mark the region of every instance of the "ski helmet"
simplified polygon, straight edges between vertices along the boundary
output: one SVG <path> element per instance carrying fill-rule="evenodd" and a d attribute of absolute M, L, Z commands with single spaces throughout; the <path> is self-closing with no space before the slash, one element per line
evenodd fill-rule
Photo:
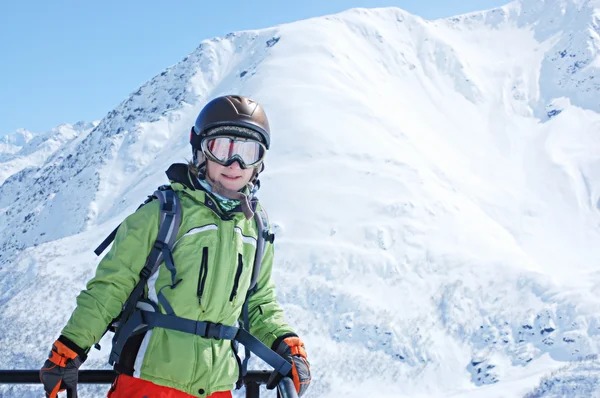
<path fill-rule="evenodd" d="M 256 102 L 246 97 L 234 95 L 227 95 L 213 99 L 204 106 L 197 118 L 195 124 L 191 129 L 190 138 L 194 159 L 196 161 L 198 152 L 202 150 L 201 145 L 202 141 L 207 137 L 211 136 L 211 130 L 220 131 L 224 130 L 217 127 L 229 126 L 238 128 L 232 129 L 229 134 L 246 138 L 258 139 L 268 150 L 270 145 L 270 129 L 268 120 L 264 109 Z"/>

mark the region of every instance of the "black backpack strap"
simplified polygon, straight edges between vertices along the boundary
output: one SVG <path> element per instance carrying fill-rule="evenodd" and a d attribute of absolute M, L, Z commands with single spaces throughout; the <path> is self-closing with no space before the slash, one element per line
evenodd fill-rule
<path fill-rule="evenodd" d="M 269 230 L 269 224 L 267 216 L 263 209 L 261 209 L 255 212 L 254 217 L 257 227 L 258 236 L 253 269 L 253 274 L 250 286 L 248 291 L 254 291 L 259 277 L 262 264 L 262 260 L 264 256 L 265 245 L 265 241 L 267 242 L 274 243 L 274 235 Z"/>
<path fill-rule="evenodd" d="M 125 304 L 119 321 L 120 325 L 117 328 L 113 337 L 113 346 L 109 359 L 109 363 L 113 365 L 118 362 L 125 340 L 119 338 L 123 332 L 121 325 L 125 324 L 134 313 L 138 302 L 143 296 L 146 284 L 151 275 L 155 273 L 160 265 L 164 261 L 169 266 L 169 270 L 174 274 L 174 268 L 171 249 L 176 239 L 179 229 L 181 221 L 181 206 L 177 194 L 173 191 L 169 189 L 159 189 L 153 194 L 161 201 L 160 210 L 160 225 L 158 235 L 150 252 L 143 268 L 140 272 L 140 280 L 131 293 Z"/>
<path fill-rule="evenodd" d="M 199 321 L 178 317 L 174 315 L 163 314 L 154 310 L 149 311 L 145 310 L 134 311 L 134 313 L 122 327 L 123 332 L 120 336 L 119 346 L 122 346 L 126 340 L 137 332 L 151 329 L 157 327 L 166 329 L 179 331 L 184 333 L 197 335 L 203 338 L 208 338 L 224 340 L 233 340 L 238 342 L 249 348 L 252 352 L 275 369 L 274 370 L 284 377 L 292 370 L 292 364 L 277 353 L 266 346 L 259 340 L 248 332 L 235 326 L 230 326 L 204 321 Z"/>
<path fill-rule="evenodd" d="M 257 227 L 258 236 L 254 262 L 252 279 L 242 308 L 243 326 L 243 330 L 249 333 L 250 329 L 249 322 L 249 299 L 251 295 L 257 288 L 257 284 L 260 274 L 265 247 L 265 241 L 274 242 L 274 236 L 268 229 L 269 224 L 267 216 L 263 209 L 255 211 L 254 217 Z M 245 348 L 245 356 L 242 365 L 242 375 L 246 376 L 248 362 L 251 356 L 251 352 L 247 345 L 242 343 Z"/>
<path fill-rule="evenodd" d="M 120 223 L 111 233 L 94 251 L 94 253 L 98 256 L 113 242 L 117 233 L 118 227 L 119 229 Z"/>
<path fill-rule="evenodd" d="M 119 224 L 104 240 L 93 252 L 98 256 L 113 242 L 116 236 L 118 229 L 121 224 Z M 149 195 L 147 199 L 136 209 L 137 212 L 140 208 L 153 200 L 158 198 L 154 195 Z M 166 186 L 162 186 L 158 189 L 165 189 Z"/>
<path fill-rule="evenodd" d="M 181 223 L 181 206 L 177 194 L 171 190 L 157 190 L 154 194 L 161 201 L 161 215 L 159 231 L 154 245 L 151 251 L 146 264 L 149 267 L 150 275 L 154 274 L 163 260 L 172 264 L 173 262 L 170 248 L 172 247 L 175 242 Z"/>
<path fill-rule="evenodd" d="M 174 243 L 181 220 L 181 213 L 176 196 L 173 192 L 166 191 L 164 199 L 157 190 L 157 195 L 161 202 L 161 224 L 156 242 L 149 255 L 145 266 L 140 275 L 140 281 L 126 303 L 122 321 L 113 338 L 113 348 L 110 355 L 109 361 L 111 365 L 118 364 L 119 358 L 126 341 L 135 334 L 157 327 L 193 334 L 206 338 L 230 340 L 238 342 L 244 345 L 246 350 L 246 356 L 243 366 L 243 374 L 245 375 L 250 352 L 252 352 L 275 369 L 278 375 L 285 376 L 291 371 L 292 365 L 286 360 L 249 333 L 248 312 L 248 300 L 251 290 L 255 290 L 264 252 L 264 242 L 269 235 L 265 228 L 264 213 L 255 216 L 259 233 L 253 273 L 252 289 L 248 291 L 244 305 L 244 328 L 182 318 L 178 317 L 163 304 L 167 314 L 163 314 L 158 311 L 158 307 L 151 308 L 138 306 L 139 299 L 142 295 L 148 279 L 153 274 L 164 259 L 166 268 L 171 272 L 173 287 L 177 284 L 175 271 L 170 249 Z M 170 200 L 170 195 L 174 195 L 175 200 Z"/>

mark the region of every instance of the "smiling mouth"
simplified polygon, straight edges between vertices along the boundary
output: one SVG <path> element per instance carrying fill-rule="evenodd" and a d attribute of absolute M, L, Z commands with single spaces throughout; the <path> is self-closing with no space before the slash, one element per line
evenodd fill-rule
<path fill-rule="evenodd" d="M 231 180 L 235 180 L 241 178 L 241 176 L 228 176 L 224 174 L 221 175 L 226 179 Z"/>

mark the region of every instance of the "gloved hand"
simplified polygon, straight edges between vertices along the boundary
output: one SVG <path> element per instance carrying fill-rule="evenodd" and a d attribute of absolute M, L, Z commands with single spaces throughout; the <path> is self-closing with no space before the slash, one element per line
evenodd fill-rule
<path fill-rule="evenodd" d="M 58 392 L 68 389 L 73 391 L 73 397 L 77 397 L 76 391 L 78 379 L 78 370 L 82 363 L 86 360 L 87 356 L 84 350 L 79 347 L 64 336 L 60 336 L 53 345 L 48 358 L 44 364 L 40 371 L 40 379 L 44 386 L 47 398 L 58 398 Z"/>
<path fill-rule="evenodd" d="M 306 392 L 311 381 L 311 377 L 310 366 L 308 362 L 304 344 L 298 336 L 284 338 L 278 345 L 275 350 L 278 353 L 292 364 L 292 369 L 290 377 L 292 377 L 298 395 L 301 396 Z"/>

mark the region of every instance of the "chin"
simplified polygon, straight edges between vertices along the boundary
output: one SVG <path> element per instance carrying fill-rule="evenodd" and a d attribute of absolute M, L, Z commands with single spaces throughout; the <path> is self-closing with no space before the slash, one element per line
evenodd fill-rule
<path fill-rule="evenodd" d="M 221 184 L 226 188 L 230 190 L 237 191 L 238 191 L 244 186 L 238 183 L 233 185 L 231 182 L 227 181 L 221 181 Z"/>

